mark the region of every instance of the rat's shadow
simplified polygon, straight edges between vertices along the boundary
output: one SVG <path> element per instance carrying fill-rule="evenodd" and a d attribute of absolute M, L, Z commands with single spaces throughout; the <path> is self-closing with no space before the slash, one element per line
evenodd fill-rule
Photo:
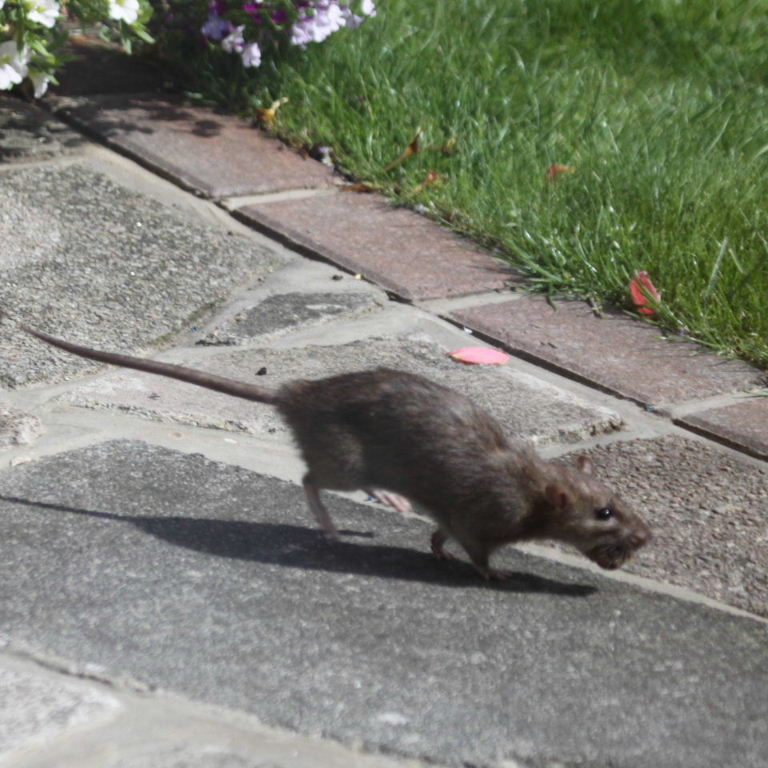
<path fill-rule="evenodd" d="M 210 555 L 303 569 L 350 573 L 392 579 L 420 581 L 450 587 L 478 587 L 525 593 L 541 592 L 578 597 L 588 596 L 596 591 L 595 586 L 561 582 L 530 573 L 512 572 L 503 582 L 487 582 L 481 579 L 470 564 L 462 560 L 439 561 L 432 554 L 396 546 L 327 540 L 320 530 L 295 525 L 207 518 L 143 516 L 126 516 L 1 495 L 0 499 L 15 504 L 131 524 L 146 533 L 171 544 Z M 369 539 L 373 534 L 342 530 L 343 535 Z"/>

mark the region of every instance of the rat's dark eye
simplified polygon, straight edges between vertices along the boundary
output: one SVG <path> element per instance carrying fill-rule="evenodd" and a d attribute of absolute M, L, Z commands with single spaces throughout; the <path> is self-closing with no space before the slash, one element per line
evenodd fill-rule
<path fill-rule="evenodd" d="M 611 508 L 606 507 L 595 510 L 595 517 L 599 520 L 608 520 L 614 516 L 614 512 Z"/>

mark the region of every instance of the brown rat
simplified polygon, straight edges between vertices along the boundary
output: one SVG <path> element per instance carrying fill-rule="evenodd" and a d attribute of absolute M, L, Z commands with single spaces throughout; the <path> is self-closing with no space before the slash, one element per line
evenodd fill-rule
<path fill-rule="evenodd" d="M 385 368 L 344 374 L 318 380 L 295 380 L 273 390 L 168 363 L 88 349 L 25 327 L 25 331 L 48 343 L 85 358 L 170 377 L 238 397 L 274 405 L 290 427 L 308 468 L 303 483 L 309 506 L 325 533 L 334 539 L 339 535 L 319 495 L 319 489 L 342 490 L 381 489 L 385 500 L 402 510 L 407 498 L 432 517 L 438 526 L 431 538 L 432 550 L 439 558 L 449 557 L 442 546 L 451 537 L 464 548 L 474 566 L 487 579 L 505 576 L 489 567 L 489 555 L 506 543 L 537 539 L 551 539 L 571 544 L 604 569 L 616 569 L 651 538 L 650 530 L 637 512 L 593 476 L 593 463 L 583 455 L 572 467 L 543 460 L 531 447 L 510 443 L 495 420 L 465 396 L 417 375 Z"/>

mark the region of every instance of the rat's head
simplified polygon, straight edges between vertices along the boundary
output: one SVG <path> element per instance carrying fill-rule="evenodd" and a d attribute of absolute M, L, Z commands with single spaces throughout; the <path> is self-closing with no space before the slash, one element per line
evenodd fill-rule
<path fill-rule="evenodd" d="M 615 569 L 621 567 L 635 551 L 649 542 L 651 538 L 651 532 L 648 526 L 636 511 L 606 486 L 594 477 L 594 465 L 588 457 L 580 456 L 575 467 L 559 467 L 555 477 L 547 484 L 544 492 L 553 525 L 549 532 L 552 537 L 573 544 L 587 557 L 604 569 Z"/>

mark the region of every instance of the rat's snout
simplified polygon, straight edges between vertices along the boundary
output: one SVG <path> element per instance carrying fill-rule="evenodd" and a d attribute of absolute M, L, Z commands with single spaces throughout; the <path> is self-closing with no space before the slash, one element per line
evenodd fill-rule
<path fill-rule="evenodd" d="M 632 547 L 636 549 L 646 545 L 652 539 L 652 535 L 650 529 L 644 525 L 642 528 L 635 529 L 629 536 L 629 541 Z"/>

